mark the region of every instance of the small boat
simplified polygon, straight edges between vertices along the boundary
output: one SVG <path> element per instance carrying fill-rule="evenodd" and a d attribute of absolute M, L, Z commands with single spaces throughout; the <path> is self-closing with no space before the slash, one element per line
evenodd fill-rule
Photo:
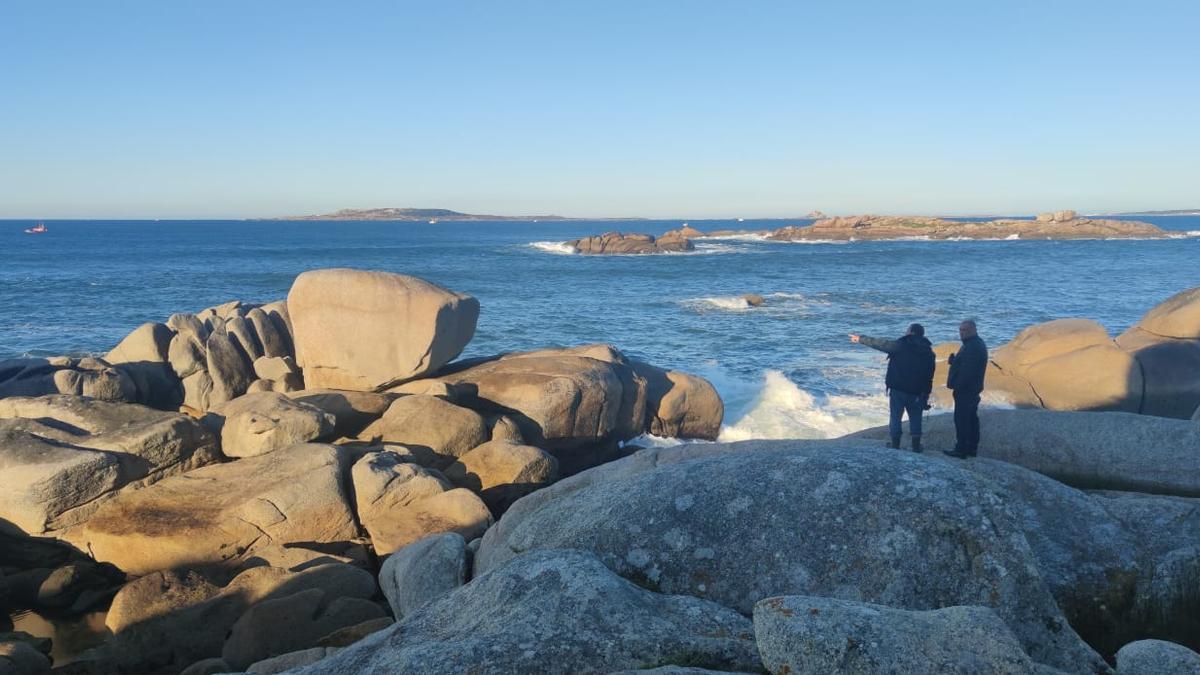
<path fill-rule="evenodd" d="M 44 224 L 40 222 L 34 227 L 24 229 L 24 233 L 31 234 L 37 234 L 44 233 L 48 231 Z"/>

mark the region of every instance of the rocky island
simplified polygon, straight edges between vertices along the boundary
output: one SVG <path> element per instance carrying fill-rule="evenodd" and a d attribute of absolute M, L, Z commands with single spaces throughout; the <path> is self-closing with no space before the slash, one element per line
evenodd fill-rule
<path fill-rule="evenodd" d="M 711 441 L 717 437 L 725 409 L 713 386 L 700 377 L 633 360 L 608 344 L 458 359 L 473 336 L 480 305 L 476 299 L 410 276 L 336 268 L 302 273 L 284 300 L 259 306 L 234 302 L 140 326 L 103 357 L 0 361 L 0 608 L 61 617 L 102 610 L 110 638 L 61 665 L 50 662 L 50 641 L 0 627 L 0 672 L 9 673 L 520 673 L 908 672 L 1156 675 L 1200 670 L 1200 426 L 1184 410 L 1200 402 L 1200 369 L 1162 366 L 1200 349 L 1200 288 L 1170 297 L 1115 343 L 1084 322 L 1033 326 L 995 353 L 987 386 L 1025 393 L 1044 409 L 985 411 L 980 457 L 966 462 L 886 449 L 876 429 L 835 440 L 708 443 L 641 449 L 629 442 L 642 434 Z M 950 447 L 950 417 L 934 416 L 926 436 L 930 450 Z"/>
<path fill-rule="evenodd" d="M 1004 219 L 981 222 L 970 222 L 927 217 L 881 216 L 852 216 L 821 219 L 808 226 L 790 226 L 776 230 L 767 235 L 769 239 L 783 241 L 825 240 L 882 240 L 924 238 L 936 240 L 957 239 L 1021 239 L 1048 240 L 1136 238 L 1165 238 L 1168 234 L 1152 224 L 1134 221 L 1091 219 L 1079 216 L 1074 210 L 1039 214 L 1034 220 Z"/>
<path fill-rule="evenodd" d="M 627 234 L 612 232 L 565 242 L 566 246 L 577 253 L 587 255 L 628 255 L 687 252 L 696 249 L 690 238 L 702 236 L 698 230 L 691 229 L 690 231 L 676 230 L 668 232 L 658 237 L 646 234 Z"/>

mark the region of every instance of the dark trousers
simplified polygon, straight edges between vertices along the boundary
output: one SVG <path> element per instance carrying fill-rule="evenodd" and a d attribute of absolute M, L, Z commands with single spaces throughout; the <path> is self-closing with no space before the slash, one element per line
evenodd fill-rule
<path fill-rule="evenodd" d="M 956 443 L 955 450 L 962 453 L 973 455 L 977 453 L 980 436 L 978 409 L 980 398 L 979 394 L 970 394 L 954 392 L 954 419 L 956 430 Z"/>
<path fill-rule="evenodd" d="M 908 415 L 910 434 L 914 437 L 920 437 L 922 433 L 922 416 L 924 404 L 924 397 L 897 390 L 892 388 L 889 392 L 890 413 L 889 428 L 891 439 L 900 439 L 902 432 L 902 416 L 906 411 Z"/>

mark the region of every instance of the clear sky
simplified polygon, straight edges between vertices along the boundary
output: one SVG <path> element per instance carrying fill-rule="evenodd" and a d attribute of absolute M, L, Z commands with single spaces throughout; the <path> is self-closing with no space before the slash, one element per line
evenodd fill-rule
<path fill-rule="evenodd" d="M 345 207 L 413 206 L 508 214 L 554 213 L 580 216 L 737 217 L 795 216 L 817 208 L 830 213 L 1017 214 L 1060 208 L 1097 210 L 1200 208 L 1200 1 L 715 2 L 658 0 L 571 2 L 66 1 L 0 0 L 0 218 L 221 218 L 325 212 Z"/>

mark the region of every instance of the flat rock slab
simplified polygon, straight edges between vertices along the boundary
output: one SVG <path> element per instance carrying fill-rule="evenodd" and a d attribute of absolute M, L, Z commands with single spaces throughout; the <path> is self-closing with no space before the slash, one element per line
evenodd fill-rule
<path fill-rule="evenodd" d="M 544 672 L 597 673 L 673 664 L 699 665 L 722 670 L 759 670 L 760 664 L 749 620 L 732 610 L 696 598 L 664 595 L 642 589 L 610 572 L 595 557 L 582 551 L 538 551 L 515 559 L 415 612 L 392 627 L 373 635 L 336 655 L 297 672 L 309 674 L 342 674 L 376 672 L 460 673 L 482 671 L 502 673 Z"/>
<path fill-rule="evenodd" d="M 143 490 L 124 493 L 101 507 L 79 534 L 83 547 L 92 551 L 98 560 L 110 562 L 135 575 L 174 567 L 231 561 L 245 554 L 251 547 L 306 542 L 345 542 L 357 537 L 357 528 L 342 480 L 346 461 L 337 447 L 306 443 L 257 457 L 206 467 L 161 481 Z"/>
<path fill-rule="evenodd" d="M 1196 460 L 1200 445 L 1200 426 L 1188 421 L 1117 412 L 1077 412 L 1030 410 L 985 410 L 980 412 L 981 432 L 979 456 L 1020 465 L 1080 489 L 1106 489 L 1197 497 L 1200 493 L 1200 463 Z M 950 450 L 954 445 L 954 428 L 952 415 L 928 416 L 923 431 L 926 448 Z M 886 428 L 881 427 L 853 434 L 854 438 L 886 439 Z"/>

